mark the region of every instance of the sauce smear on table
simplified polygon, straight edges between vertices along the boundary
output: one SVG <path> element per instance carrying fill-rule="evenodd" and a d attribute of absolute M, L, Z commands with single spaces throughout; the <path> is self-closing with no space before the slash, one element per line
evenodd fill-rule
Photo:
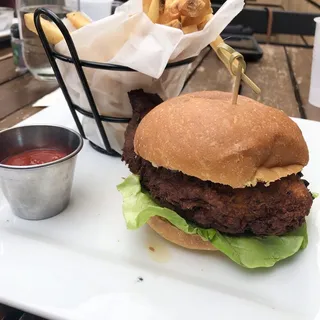
<path fill-rule="evenodd" d="M 15 155 L 9 157 L 2 161 L 1 163 L 6 165 L 19 166 L 23 166 L 38 165 L 47 163 L 55 161 L 67 156 L 68 153 L 64 151 L 57 149 L 31 149 Z"/>

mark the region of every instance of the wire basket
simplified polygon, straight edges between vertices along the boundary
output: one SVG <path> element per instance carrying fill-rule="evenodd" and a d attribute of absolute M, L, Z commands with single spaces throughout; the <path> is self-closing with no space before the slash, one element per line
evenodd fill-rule
<path fill-rule="evenodd" d="M 44 8 L 39 8 L 35 11 L 34 18 L 35 25 L 39 36 L 55 75 L 69 107 L 71 113 L 78 129 L 83 138 L 87 140 L 84 129 L 78 116 L 78 112 L 84 116 L 94 119 L 103 143 L 104 148 L 102 148 L 91 141 L 89 141 L 91 146 L 98 151 L 111 156 L 120 156 L 119 153 L 112 149 L 107 135 L 102 122 L 119 123 L 128 123 L 131 118 L 105 116 L 99 114 L 95 101 L 84 72 L 83 67 L 90 68 L 121 72 L 122 71 L 137 72 L 137 71 L 125 66 L 105 63 L 102 63 L 79 59 L 79 58 L 76 48 L 69 32 L 63 22 L 56 14 L 49 10 Z M 64 80 L 57 64 L 56 59 L 73 64 L 76 70 L 91 110 L 90 112 L 73 103 Z M 70 53 L 70 57 L 56 52 L 54 49 L 49 43 L 42 28 L 40 21 L 41 15 L 52 21 L 60 30 L 65 40 Z M 167 64 L 166 69 L 178 67 L 189 64 L 196 59 L 194 57 Z"/>

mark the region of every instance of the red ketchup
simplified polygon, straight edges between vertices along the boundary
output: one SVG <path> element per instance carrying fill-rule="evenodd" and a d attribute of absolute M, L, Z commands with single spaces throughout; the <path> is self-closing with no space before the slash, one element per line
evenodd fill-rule
<path fill-rule="evenodd" d="M 64 151 L 56 149 L 31 149 L 15 155 L 9 157 L 2 161 L 1 163 L 5 165 L 20 166 L 40 165 L 58 160 L 68 155 L 68 153 Z"/>

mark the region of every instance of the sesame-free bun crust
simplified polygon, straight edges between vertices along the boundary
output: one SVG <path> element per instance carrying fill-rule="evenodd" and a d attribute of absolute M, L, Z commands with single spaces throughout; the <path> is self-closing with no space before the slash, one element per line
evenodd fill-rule
<path fill-rule="evenodd" d="M 231 105 L 231 93 L 214 92 L 200 92 L 188 94 L 167 100 L 155 108 L 143 118 L 136 131 L 134 142 L 135 152 L 140 156 L 154 165 L 164 167 L 171 170 L 177 170 L 200 179 L 228 185 L 234 188 L 253 186 L 258 182 L 270 183 L 288 175 L 298 173 L 308 162 L 309 158 L 307 145 L 298 126 L 282 111 L 264 105 L 246 97 L 239 96 L 237 105 Z"/>
<path fill-rule="evenodd" d="M 187 234 L 180 230 L 175 227 L 166 220 L 156 216 L 149 219 L 148 222 L 149 226 L 161 236 L 167 240 L 178 245 L 188 249 L 199 250 L 214 251 L 218 250 L 208 241 L 204 241 L 199 235 L 193 235 Z"/>

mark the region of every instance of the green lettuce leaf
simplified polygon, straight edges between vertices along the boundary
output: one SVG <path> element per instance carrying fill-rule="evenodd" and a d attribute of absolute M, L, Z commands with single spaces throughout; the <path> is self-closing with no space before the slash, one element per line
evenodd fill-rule
<path fill-rule="evenodd" d="M 307 246 L 308 241 L 306 223 L 298 229 L 283 236 L 269 236 L 265 237 L 249 236 L 244 236 L 238 237 L 225 235 L 213 229 L 205 229 L 197 227 L 189 223 L 175 212 L 169 209 L 161 207 L 155 203 L 149 195 L 141 189 L 139 176 L 135 175 L 131 175 L 126 179 L 117 187 L 123 197 L 123 213 L 126 223 L 128 229 L 136 229 L 144 225 L 151 217 L 156 216 L 163 217 L 176 227 L 188 234 L 197 234 L 205 240 L 209 241 L 218 249 L 235 262 L 240 265 L 247 268 L 271 267 L 279 261 L 288 258 Z"/>

